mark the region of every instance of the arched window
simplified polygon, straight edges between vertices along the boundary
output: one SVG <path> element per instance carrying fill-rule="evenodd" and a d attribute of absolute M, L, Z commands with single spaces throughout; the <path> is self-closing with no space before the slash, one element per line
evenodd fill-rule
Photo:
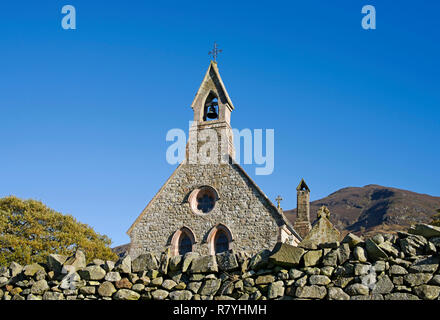
<path fill-rule="evenodd" d="M 229 241 L 224 231 L 220 230 L 217 233 L 214 241 L 215 253 L 221 253 L 229 250 Z"/>
<path fill-rule="evenodd" d="M 192 251 L 192 242 L 188 235 L 186 233 L 182 233 L 179 240 L 179 244 L 178 249 L 179 255 L 183 255 L 187 253 Z"/>
<path fill-rule="evenodd" d="M 189 252 L 193 252 L 193 246 L 196 242 L 196 240 L 194 234 L 190 229 L 186 227 L 182 227 L 173 234 L 171 241 L 171 254 L 174 256 L 179 255 L 183 255 Z"/>
<path fill-rule="evenodd" d="M 210 255 L 215 255 L 215 254 L 231 250 L 231 244 L 233 240 L 232 234 L 226 226 L 222 224 L 219 224 L 212 228 L 208 235 L 207 240 Z"/>

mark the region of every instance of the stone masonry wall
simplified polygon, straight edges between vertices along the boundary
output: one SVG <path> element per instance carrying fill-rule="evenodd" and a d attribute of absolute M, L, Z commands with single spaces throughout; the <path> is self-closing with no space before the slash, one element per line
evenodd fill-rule
<path fill-rule="evenodd" d="M 246 251 L 250 253 L 255 253 L 263 249 L 272 249 L 279 238 L 279 227 L 284 223 L 278 216 L 252 184 L 235 165 L 198 165 L 184 164 L 178 168 L 163 189 L 145 210 L 141 218 L 132 230 L 130 235 L 131 241 L 130 255 L 134 258 L 140 254 L 147 252 L 154 252 L 158 254 L 166 250 L 174 233 L 185 225 L 194 232 L 196 240 L 193 251 L 203 254 L 209 253 L 206 241 L 209 233 L 217 224 L 223 224 L 230 230 L 235 241 L 231 243 L 232 251 Z M 187 199 L 192 190 L 205 185 L 213 186 L 218 192 L 219 198 L 213 210 L 206 214 L 193 214 Z"/>
<path fill-rule="evenodd" d="M 143 254 L 132 260 L 129 255 L 121 258 L 116 262 L 96 260 L 86 266 L 84 254 L 80 251 L 68 258 L 58 255 L 49 255 L 47 263 L 22 266 L 12 262 L 8 268 L 0 268 L 0 300 L 89 300 L 93 299 L 114 300 L 162 299 L 183 300 L 215 300 L 318 299 L 341 300 L 398 300 L 439 299 L 440 289 L 440 229 L 426 225 L 418 225 L 407 233 L 401 232 L 396 235 L 379 235 L 365 241 L 351 234 L 347 235 L 342 242 L 326 243 L 313 250 L 278 243 L 272 251 L 265 250 L 251 257 L 244 252 L 224 253 L 213 256 L 201 256 L 195 253 L 172 257 L 166 252 L 157 257 L 150 253 Z"/>

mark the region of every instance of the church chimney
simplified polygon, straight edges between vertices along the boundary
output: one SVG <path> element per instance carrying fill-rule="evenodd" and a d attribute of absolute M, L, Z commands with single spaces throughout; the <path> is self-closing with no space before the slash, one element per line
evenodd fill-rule
<path fill-rule="evenodd" d="M 308 234 L 311 229 L 310 216 L 310 190 L 303 178 L 297 188 L 297 217 L 294 225 L 294 229 L 298 232 L 301 237 L 303 238 Z"/>

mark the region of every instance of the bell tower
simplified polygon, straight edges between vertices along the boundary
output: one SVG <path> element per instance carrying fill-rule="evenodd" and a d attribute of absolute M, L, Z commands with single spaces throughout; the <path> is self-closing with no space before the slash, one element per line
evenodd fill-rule
<path fill-rule="evenodd" d="M 306 183 L 305 183 L 304 179 L 302 179 L 296 190 L 297 190 L 297 217 L 294 226 L 294 228 L 300 235 L 303 238 L 308 234 L 311 229 L 310 216 L 310 190 Z"/>
<path fill-rule="evenodd" d="M 217 62 L 211 61 L 210 65 L 191 105 L 194 115 L 192 124 L 190 128 L 186 158 L 189 163 L 214 164 L 225 163 L 229 162 L 229 157 L 235 158 L 235 152 L 233 142 L 233 133 L 230 125 L 231 117 L 231 113 L 234 108 L 219 73 Z"/>

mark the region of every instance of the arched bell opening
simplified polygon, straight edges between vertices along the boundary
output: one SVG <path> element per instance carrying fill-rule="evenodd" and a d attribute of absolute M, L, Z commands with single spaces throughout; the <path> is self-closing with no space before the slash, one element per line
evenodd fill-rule
<path fill-rule="evenodd" d="M 203 121 L 219 120 L 219 108 L 218 99 L 217 95 L 213 92 L 211 91 L 208 95 L 205 101 L 204 108 Z"/>

